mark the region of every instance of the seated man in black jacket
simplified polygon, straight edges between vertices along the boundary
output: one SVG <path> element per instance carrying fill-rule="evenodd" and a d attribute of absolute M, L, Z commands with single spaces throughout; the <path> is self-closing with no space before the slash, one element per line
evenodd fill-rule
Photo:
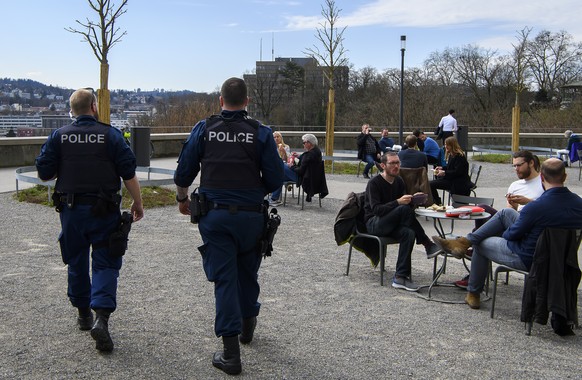
<path fill-rule="evenodd" d="M 417 244 L 423 244 L 426 251 L 427 258 L 434 258 L 441 250 L 429 238 L 418 221 L 411 203 L 413 196 L 406 193 L 406 189 L 403 179 L 399 177 L 400 161 L 396 152 L 388 152 L 381 157 L 381 165 L 383 172 L 369 181 L 367 185 L 364 205 L 366 226 L 368 233 L 379 236 L 390 236 L 399 240 L 399 250 L 395 275 L 392 283 L 393 287 L 417 292 L 420 288 L 411 280 L 411 253 L 413 249 L 415 238 Z"/>

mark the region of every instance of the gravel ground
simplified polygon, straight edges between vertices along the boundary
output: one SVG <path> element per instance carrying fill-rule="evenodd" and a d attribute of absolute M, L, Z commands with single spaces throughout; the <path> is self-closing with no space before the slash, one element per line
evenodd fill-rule
<path fill-rule="evenodd" d="M 532 336 L 526 336 L 519 318 L 523 278 L 512 274 L 509 285 L 500 287 L 494 320 L 489 317 L 490 303 L 485 301 L 481 310 L 471 310 L 465 305 L 426 301 L 415 294 L 393 289 L 389 284 L 394 268 L 396 246 L 390 246 L 387 261 L 386 286 L 380 287 L 378 269 L 372 269 L 363 254 L 354 253 L 349 276 L 344 276 L 348 247 L 335 245 L 332 225 L 342 200 L 325 198 L 322 209 L 310 203 L 303 212 L 295 204 L 279 209 L 284 221 L 276 237 L 274 255 L 264 261 L 260 272 L 262 307 L 254 342 L 242 347 L 243 371 L 239 378 L 258 379 L 397 379 L 531 378 L 540 379 L 581 378 L 582 347 L 581 330 L 573 337 L 562 338 L 554 334 L 549 326 L 534 325 Z M 134 379 L 219 379 L 229 377 L 211 366 L 211 354 L 221 346 L 213 331 L 214 307 L 212 284 L 206 281 L 196 248 L 201 242 L 197 229 L 173 207 L 147 210 L 145 218 L 134 226 L 119 283 L 118 309 L 109 322 L 116 350 L 110 355 L 98 354 L 88 333 L 79 331 L 75 324 L 75 312 L 66 298 L 66 270 L 60 258 L 57 241 L 59 230 L 58 216 L 52 208 L 13 201 L 12 194 L 0 194 L 2 243 L 0 247 L 0 307 L 2 311 L 0 358 L 0 379 Z M 499 170 L 499 165 L 485 164 L 479 188 L 501 191 L 515 178 L 511 170 Z M 413 276 L 417 283 L 428 284 L 434 267 L 419 249 L 413 252 Z M 456 288 L 438 287 L 433 292 L 436 296 L 452 301 L 461 301 L 465 294 Z M 450 261 L 442 280 L 450 282 L 460 278 L 466 272 L 458 261 Z M 363 181 L 353 176 L 329 176 L 348 182 Z M 427 231 L 434 231 L 428 221 L 420 220 Z M 568 171 L 577 180 L 578 169 Z"/>

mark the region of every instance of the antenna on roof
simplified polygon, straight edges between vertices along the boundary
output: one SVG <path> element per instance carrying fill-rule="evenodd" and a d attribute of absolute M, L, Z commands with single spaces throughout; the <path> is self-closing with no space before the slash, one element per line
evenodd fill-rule
<path fill-rule="evenodd" d="M 274 32 L 272 32 L 272 61 L 275 61 L 274 52 Z"/>
<path fill-rule="evenodd" d="M 260 38 L 260 61 L 262 61 L 262 38 Z"/>

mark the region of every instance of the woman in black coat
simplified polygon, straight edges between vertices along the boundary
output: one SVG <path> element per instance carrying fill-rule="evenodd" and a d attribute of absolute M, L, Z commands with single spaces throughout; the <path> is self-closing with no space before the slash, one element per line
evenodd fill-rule
<path fill-rule="evenodd" d="M 450 194 L 470 195 L 470 190 L 472 186 L 469 175 L 469 165 L 466 156 L 455 137 L 448 137 L 445 141 L 445 156 L 447 161 L 447 165 L 443 167 L 435 167 L 435 175 L 436 179 L 430 181 L 430 186 L 435 204 L 442 204 L 439 194 L 439 189 L 449 190 Z"/>

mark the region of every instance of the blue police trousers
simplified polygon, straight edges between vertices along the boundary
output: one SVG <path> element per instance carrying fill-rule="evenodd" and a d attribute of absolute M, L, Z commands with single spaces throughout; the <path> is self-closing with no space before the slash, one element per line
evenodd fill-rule
<path fill-rule="evenodd" d="M 97 250 L 94 248 L 91 254 L 91 277 L 89 273 L 90 251 L 91 245 L 108 241 L 110 233 L 118 227 L 120 220 L 120 213 L 111 213 L 99 219 L 91 214 L 91 205 L 76 205 L 71 209 L 64 206 L 60 214 L 62 230 L 59 239 L 63 262 L 68 265 L 68 296 L 73 306 L 78 308 L 107 309 L 113 311 L 116 307 L 117 280 L 122 263 L 122 257 L 110 257 L 107 244 L 98 244 Z"/>
<path fill-rule="evenodd" d="M 259 315 L 260 304 L 258 300 L 260 289 L 258 281 L 258 272 L 262 259 L 258 251 L 258 243 L 262 234 L 264 223 L 263 213 L 242 211 L 232 214 L 228 210 L 214 209 L 200 219 L 199 230 L 204 243 L 199 249 L 203 259 L 203 267 L 208 280 L 214 283 L 216 308 L 215 331 L 217 337 L 238 335 L 241 331 L 242 319 Z"/>

